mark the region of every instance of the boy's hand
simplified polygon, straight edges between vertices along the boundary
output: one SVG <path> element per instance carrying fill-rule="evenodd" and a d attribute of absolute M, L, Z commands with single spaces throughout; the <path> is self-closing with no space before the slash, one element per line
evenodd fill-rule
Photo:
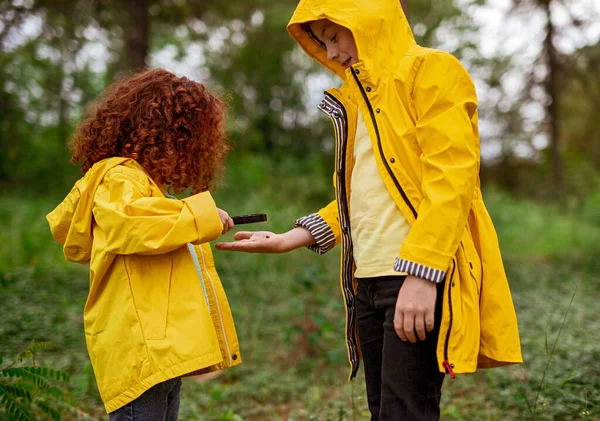
<path fill-rule="evenodd" d="M 398 295 L 395 312 L 394 327 L 400 339 L 404 341 L 408 340 L 413 343 L 417 342 L 417 335 L 419 340 L 425 340 L 426 336 L 426 332 L 431 332 L 434 327 L 434 316 L 437 293 L 436 284 L 431 281 L 410 275 L 408 275 L 404 281 Z"/>
<path fill-rule="evenodd" d="M 219 208 L 217 208 L 218 213 L 220 218 L 223 225 L 223 229 L 222 234 L 224 234 L 229 231 L 234 227 L 234 223 L 232 219 L 228 214 L 227 212 Z"/>
<path fill-rule="evenodd" d="M 292 250 L 288 246 L 285 234 L 276 234 L 271 232 L 263 231 L 254 232 L 240 231 L 234 235 L 235 242 L 222 243 L 218 243 L 214 246 L 219 250 L 236 251 L 255 253 L 282 253 Z"/>
<path fill-rule="evenodd" d="M 221 243 L 217 243 L 215 247 L 220 250 L 237 251 L 256 253 L 285 253 L 300 247 L 307 246 L 315 243 L 315 240 L 309 230 L 303 227 L 297 227 L 283 234 L 277 234 L 265 231 L 250 232 L 244 231 L 240 231 L 234 235 L 235 242 Z"/>

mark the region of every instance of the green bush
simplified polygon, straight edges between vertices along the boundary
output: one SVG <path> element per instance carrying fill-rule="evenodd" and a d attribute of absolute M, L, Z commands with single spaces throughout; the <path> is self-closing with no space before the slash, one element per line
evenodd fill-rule
<path fill-rule="evenodd" d="M 505 257 L 513 259 L 518 258 L 531 261 L 558 263 L 581 270 L 596 272 L 600 269 L 600 260 L 596 258 L 600 250 L 600 224 L 596 223 L 600 212 L 600 192 L 590 197 L 581 208 L 570 211 L 556 204 L 543 204 L 516 199 L 508 194 L 496 189 L 490 188 L 485 191 L 484 198 L 497 230 L 502 251 Z"/>

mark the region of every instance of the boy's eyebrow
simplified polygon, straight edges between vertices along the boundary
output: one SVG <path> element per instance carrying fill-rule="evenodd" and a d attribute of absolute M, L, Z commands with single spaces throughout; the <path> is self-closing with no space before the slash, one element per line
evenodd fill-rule
<path fill-rule="evenodd" d="M 320 36 L 324 38 L 325 32 L 328 28 L 332 26 L 332 24 L 331 23 L 327 23 L 323 25 Z"/>

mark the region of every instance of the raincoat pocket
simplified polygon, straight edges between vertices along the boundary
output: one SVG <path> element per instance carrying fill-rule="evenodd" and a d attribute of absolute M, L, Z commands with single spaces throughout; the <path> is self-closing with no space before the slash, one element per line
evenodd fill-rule
<path fill-rule="evenodd" d="M 468 270 L 472 279 L 476 285 L 478 294 L 480 293 L 481 287 L 481 275 L 482 273 L 481 262 L 473 245 L 467 241 L 465 242 L 461 242 L 460 247 L 465 266 Z"/>
<path fill-rule="evenodd" d="M 132 255 L 125 259 L 130 285 L 135 307 L 144 336 L 146 340 L 156 340 L 165 339 L 168 319 L 173 261 L 171 254 L 149 256 Z"/>
<path fill-rule="evenodd" d="M 466 273 L 468 263 L 465 260 L 465 255 L 461 249 L 454 260 L 455 269 L 446 280 L 446 288 L 444 308 L 444 313 L 448 315 L 449 326 L 444 327 L 444 317 L 441 327 L 447 329 L 444 339 L 443 346 L 443 353 L 438 353 L 438 360 L 446 362 L 457 373 L 475 371 L 479 345 L 480 320 L 478 311 L 479 293 L 477 285 L 473 278 Z"/>

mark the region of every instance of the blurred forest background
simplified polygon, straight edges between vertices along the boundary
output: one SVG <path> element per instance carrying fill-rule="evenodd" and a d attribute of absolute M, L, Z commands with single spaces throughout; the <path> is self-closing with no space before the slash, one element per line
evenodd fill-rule
<path fill-rule="evenodd" d="M 67 142 L 85 106 L 114 78 L 145 66 L 162 67 L 205 83 L 231 96 L 229 131 L 234 148 L 228 160 L 226 178 L 215 194 L 218 205 L 232 214 L 267 212 L 270 220 L 256 229 L 287 230 L 297 217 L 314 211 L 332 199 L 333 134 L 330 122 L 315 109 L 323 90 L 340 82 L 312 62 L 295 45 L 284 29 L 297 0 L 238 0 L 234 2 L 202 0 L 0 0 L 0 420 L 29 419 L 106 420 L 86 352 L 81 315 L 87 292 L 87 268 L 65 263 L 60 246 L 52 240 L 44 216 L 63 198 L 80 174 L 68 161 Z M 443 386 L 443 420 L 600 420 L 600 260 L 600 5 L 597 0 L 402 0 L 418 43 L 454 53 L 475 78 L 480 101 L 482 177 L 486 202 L 497 227 L 519 319 L 525 365 L 463 375 Z M 218 252 L 214 255 L 234 312 L 245 363 L 214 378 L 185 379 L 182 395 L 181 420 L 368 420 L 363 380 L 346 383 L 347 365 L 343 337 L 344 313 L 337 280 L 339 250 L 321 258 L 304 250 L 281 256 L 235 255 Z M 33 364 L 53 370 L 13 371 Z"/>

